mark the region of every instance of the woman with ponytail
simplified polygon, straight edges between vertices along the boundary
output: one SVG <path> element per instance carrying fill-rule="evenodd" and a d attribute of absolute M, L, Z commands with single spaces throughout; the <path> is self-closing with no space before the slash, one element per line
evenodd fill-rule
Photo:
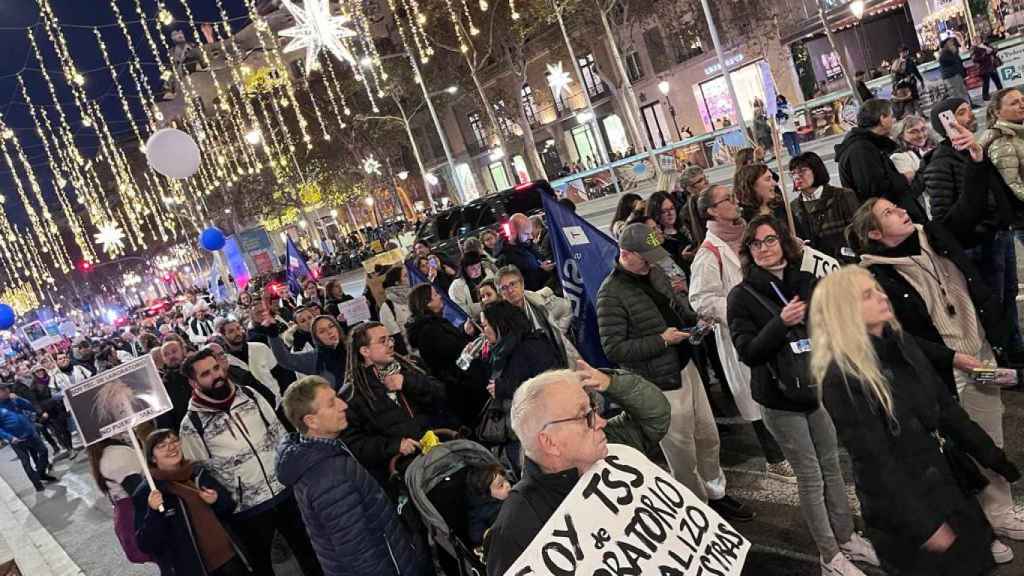
<path fill-rule="evenodd" d="M 972 576 L 988 573 L 1005 546 L 993 539 L 993 531 L 974 496 L 986 482 L 969 456 L 1013 482 L 1021 475 L 987 434 L 960 407 L 910 334 L 903 332 L 892 311 L 887 295 L 867 270 L 851 266 L 830 274 L 818 284 L 810 304 L 811 378 L 819 386 L 823 401 L 852 460 L 855 483 L 868 535 L 883 562 L 891 564 L 903 575 Z"/>

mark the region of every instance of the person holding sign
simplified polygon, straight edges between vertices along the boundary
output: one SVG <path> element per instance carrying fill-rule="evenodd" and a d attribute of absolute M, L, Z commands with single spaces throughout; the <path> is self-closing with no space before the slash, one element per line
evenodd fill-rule
<path fill-rule="evenodd" d="M 137 542 L 140 550 L 151 555 L 160 567 L 162 575 L 237 576 L 251 573 L 238 545 L 225 526 L 236 506 L 229 491 L 208 472 L 183 457 L 180 438 L 173 430 L 157 429 L 148 436 L 145 446 L 145 454 L 156 489 L 152 491 L 147 483 L 140 483 L 133 496 Z"/>
<path fill-rule="evenodd" d="M 751 395 L 760 406 L 764 424 L 773 434 L 796 474 L 801 512 L 820 553 L 823 576 L 864 576 L 851 560 L 861 561 L 877 566 L 878 560 L 872 545 L 855 533 L 845 484 L 840 467 L 835 429 L 829 414 L 820 405 L 817 388 L 811 385 L 809 377 L 809 351 L 807 325 L 807 306 L 817 279 L 812 273 L 801 270 L 801 249 L 784 225 L 772 216 L 759 216 L 752 220 L 742 238 L 740 253 L 744 271 L 744 281 L 730 291 L 727 309 L 731 336 L 740 360 L 751 368 Z"/>
<path fill-rule="evenodd" d="M 1012 550 L 993 538 L 993 532 L 974 496 L 986 482 L 974 461 L 991 469 L 1008 486 L 1022 475 L 988 434 L 958 405 L 913 334 L 902 329 L 887 294 L 867 270 L 847 266 L 820 281 L 810 305 L 811 345 L 810 369 L 841 440 L 851 456 L 856 487 L 868 533 L 881 559 L 897 568 L 900 574 L 927 576 L 976 576 L 989 573 L 995 558 L 1003 563 L 1012 559 Z"/>
<path fill-rule="evenodd" d="M 953 224 L 930 222 L 922 226 L 913 224 L 905 211 L 884 199 L 869 199 L 856 213 L 847 234 L 861 255 L 861 264 L 873 274 L 888 296 L 895 315 L 906 332 L 916 337 L 937 368 L 950 393 L 958 396 L 962 406 L 1000 447 L 1004 443 L 1003 425 L 1004 405 L 1000 389 L 977 379 L 979 369 L 1005 363 L 1012 332 L 1012 319 L 1006 313 L 998 296 L 983 279 L 955 236 Z M 979 497 L 987 517 L 998 535 L 1016 540 L 1024 540 L 1024 513 L 1014 508 L 1010 484 L 1000 474 L 985 469 L 989 482 Z M 975 202 L 974 213 L 985 212 L 984 202 Z M 972 229 L 970 212 L 963 215 L 967 229 Z"/>
<path fill-rule="evenodd" d="M 485 555 L 488 576 L 502 576 L 516 561 L 573 489 L 584 472 L 608 454 L 608 443 L 624 444 L 646 454 L 655 449 L 670 427 L 670 404 L 656 386 L 637 375 L 622 370 L 606 371 L 596 370 L 581 360 L 577 363 L 578 371 L 561 370 L 547 372 L 523 383 L 515 393 L 511 410 L 511 425 L 522 444 L 526 464 L 523 478 L 513 487 L 485 541 Z M 600 416 L 599 392 L 605 393 L 610 400 L 623 408 L 622 413 L 607 421 Z"/>

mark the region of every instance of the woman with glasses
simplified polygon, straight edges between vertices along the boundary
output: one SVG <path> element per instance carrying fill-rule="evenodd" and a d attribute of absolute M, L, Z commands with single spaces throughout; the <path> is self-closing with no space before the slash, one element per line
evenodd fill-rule
<path fill-rule="evenodd" d="M 647 217 L 654 220 L 663 237 L 662 247 L 670 254 L 674 263 L 681 269 L 683 273 L 688 275 L 696 248 L 688 232 L 682 224 L 679 217 L 679 209 L 672 198 L 667 192 L 659 191 L 650 196 L 647 203 L 646 213 Z"/>
<path fill-rule="evenodd" d="M 712 185 L 698 197 L 698 209 L 708 224 L 708 232 L 704 242 L 697 251 L 691 270 L 689 300 L 693 308 L 701 318 L 715 322 L 715 342 L 727 383 L 742 418 L 752 424 L 766 459 L 768 475 L 782 481 L 795 482 L 795 476 L 778 444 L 763 423 L 760 408 L 751 395 L 749 368 L 740 361 L 730 335 L 727 319 L 727 298 L 731 290 L 743 281 L 740 258 L 741 242 L 746 225 L 740 213 L 736 198 L 727 186 Z"/>
<path fill-rule="evenodd" d="M 426 432 L 438 427 L 448 427 L 451 423 L 444 413 L 445 387 L 405 357 L 395 354 L 393 340 L 385 327 L 375 321 L 356 326 L 351 333 L 351 349 L 342 397 L 349 403 L 348 416 L 349 425 L 342 437 L 361 464 L 385 487 L 392 472 L 399 471 L 419 452 L 420 442 Z"/>
<path fill-rule="evenodd" d="M 851 266 L 832 273 L 819 283 L 810 306 L 811 345 L 810 372 L 852 462 L 855 483 L 866 528 L 880 558 L 906 576 L 976 576 L 990 573 L 994 558 L 1001 562 L 1012 560 L 1012 550 L 996 540 L 974 494 L 978 473 L 974 461 L 997 471 L 1000 479 L 1016 481 L 1021 474 L 992 440 L 956 402 L 920 345 L 924 340 L 904 330 L 885 291 L 867 270 Z"/>
<path fill-rule="evenodd" d="M 829 415 L 820 405 L 817 389 L 810 384 L 807 318 L 807 308 L 816 279 L 812 273 L 801 271 L 801 248 L 781 222 L 770 216 L 758 216 L 748 226 L 741 241 L 740 257 L 743 264 L 744 279 L 728 296 L 728 318 L 731 335 L 740 360 L 750 368 L 752 397 L 760 406 L 764 424 L 776 439 L 796 475 L 801 512 L 819 552 L 822 574 L 856 576 L 864 574 L 850 561 L 859 561 L 878 566 L 878 561 L 871 544 L 855 533 L 845 485 L 839 462 L 836 433 Z"/>
<path fill-rule="evenodd" d="M 844 233 L 859 205 L 855 193 L 847 189 L 834 187 L 829 184 L 830 179 L 827 169 L 819 156 L 812 152 L 807 152 L 790 159 L 789 168 L 797 198 L 791 202 L 796 236 L 807 242 L 813 247 L 837 259 L 843 257 L 842 251 L 847 245 Z"/>
<path fill-rule="evenodd" d="M 140 550 L 153 556 L 160 568 L 162 575 L 231 576 L 251 573 L 239 546 L 226 526 L 236 506 L 230 491 L 220 484 L 210 472 L 184 458 L 179 437 L 173 430 L 157 429 L 146 439 L 145 454 L 156 489 L 152 491 L 146 482 L 140 483 L 133 496 L 137 542 Z"/>

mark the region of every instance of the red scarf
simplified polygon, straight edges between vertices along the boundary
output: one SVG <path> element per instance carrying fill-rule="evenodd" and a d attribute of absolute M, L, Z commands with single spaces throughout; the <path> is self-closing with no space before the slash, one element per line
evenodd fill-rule
<path fill-rule="evenodd" d="M 213 399 L 199 391 L 198 387 L 193 387 L 192 400 L 198 404 L 209 409 L 223 412 L 228 410 L 231 406 L 235 398 L 237 391 L 237 387 L 229 383 L 231 390 L 230 394 L 223 400 Z"/>

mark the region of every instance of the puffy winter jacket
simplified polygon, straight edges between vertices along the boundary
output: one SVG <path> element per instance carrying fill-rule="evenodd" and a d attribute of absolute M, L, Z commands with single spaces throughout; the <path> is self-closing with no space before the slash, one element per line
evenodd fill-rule
<path fill-rule="evenodd" d="M 842 142 L 835 147 L 836 155 L 842 186 L 852 190 L 856 193 L 858 201 L 862 202 L 871 197 L 885 198 L 907 210 L 915 222 L 926 222 L 925 210 L 913 193 L 909 182 L 896 168 L 889 156 L 898 150 L 898 145 L 888 137 L 879 135 L 866 128 L 853 128 L 846 136 Z"/>
<path fill-rule="evenodd" d="M 1004 182 L 1015 198 L 1009 200 L 1014 206 L 1014 216 L 1013 227 L 1018 228 L 1024 227 L 1024 210 L 1020 204 L 1024 199 L 1024 180 L 1020 171 L 1024 165 L 1024 125 L 1012 123 L 1000 120 L 987 130 L 978 141 L 985 148 L 989 159 L 998 171 Z"/>
<path fill-rule="evenodd" d="M 663 390 L 676 390 L 682 388 L 681 371 L 691 359 L 689 345 L 685 343 L 674 346 L 667 346 L 661 335 L 669 326 L 653 299 L 645 291 L 641 283 L 649 281 L 654 289 L 668 298 L 672 308 L 685 326 L 696 323 L 696 315 L 690 307 L 685 294 L 675 293 L 665 272 L 658 266 L 652 267 L 647 278 L 638 277 L 617 266 L 604 281 L 598 293 L 597 308 L 598 323 L 602 346 L 608 359 L 652 382 Z"/>
<path fill-rule="evenodd" d="M 949 140 L 945 140 L 926 156 L 927 164 L 922 171 L 926 190 L 930 198 L 932 219 L 937 222 L 945 224 L 948 220 L 962 218 L 971 211 L 971 204 L 984 207 L 987 215 L 974 226 L 970 241 L 964 243 L 967 248 L 992 238 L 996 231 L 1007 228 L 1013 210 L 1009 206 L 1004 185 L 990 161 L 973 162 L 966 151 L 955 151 Z"/>
<path fill-rule="evenodd" d="M 235 398 L 227 411 L 212 410 L 191 400 L 187 414 L 181 423 L 180 434 L 183 453 L 188 460 L 202 464 L 230 492 L 238 505 L 236 515 L 242 518 L 265 511 L 288 497 L 284 486 L 278 480 L 274 468 L 276 446 L 286 433 L 271 405 L 257 393 L 245 387 L 237 387 Z"/>
<path fill-rule="evenodd" d="M 356 459 L 340 439 L 316 439 L 293 434 L 286 437 L 278 448 L 277 475 L 292 491 L 325 576 L 379 576 L 427 574 L 430 563 L 423 546 L 417 547 L 397 516 L 394 506 L 378 483 Z"/>

